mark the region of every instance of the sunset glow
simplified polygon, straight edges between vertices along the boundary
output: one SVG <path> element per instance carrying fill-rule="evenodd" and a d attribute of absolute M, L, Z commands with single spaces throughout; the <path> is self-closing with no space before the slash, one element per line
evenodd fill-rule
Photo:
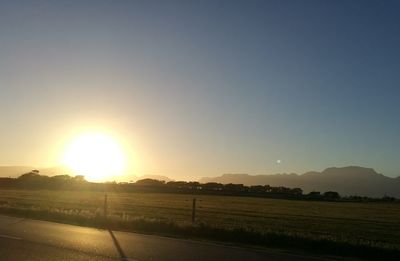
<path fill-rule="evenodd" d="M 101 133 L 85 133 L 73 139 L 66 149 L 62 160 L 64 165 L 69 168 L 77 174 L 84 175 L 87 180 L 92 181 L 100 181 L 111 180 L 115 177 L 123 174 L 126 167 L 126 156 L 118 143 L 112 136 Z"/>

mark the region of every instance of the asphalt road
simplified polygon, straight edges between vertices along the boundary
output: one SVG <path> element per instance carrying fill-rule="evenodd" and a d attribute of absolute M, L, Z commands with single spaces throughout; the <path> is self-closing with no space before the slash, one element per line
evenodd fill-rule
<path fill-rule="evenodd" d="M 313 257 L 294 253 L 275 250 L 259 250 L 251 248 L 237 247 L 200 241 L 178 239 L 158 236 L 112 231 L 41 221 L 4 216 L 0 215 L 0 260 L 100 260 L 161 260 L 227 260 L 231 261 L 240 260 L 252 261 L 257 260 L 327 260 L 327 258 Z"/>

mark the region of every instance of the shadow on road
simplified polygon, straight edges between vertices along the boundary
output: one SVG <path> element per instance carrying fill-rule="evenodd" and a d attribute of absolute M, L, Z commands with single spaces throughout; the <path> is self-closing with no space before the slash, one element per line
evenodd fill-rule
<path fill-rule="evenodd" d="M 117 239 L 111 229 L 108 229 L 108 231 L 118 252 L 122 261 L 127 261 L 129 260 L 126 256 L 121 247 Z"/>

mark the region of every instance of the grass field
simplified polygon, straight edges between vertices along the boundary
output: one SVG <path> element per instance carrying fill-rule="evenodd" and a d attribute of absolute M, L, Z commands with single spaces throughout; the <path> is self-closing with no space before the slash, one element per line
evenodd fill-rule
<path fill-rule="evenodd" d="M 316 241 L 331 242 L 356 246 L 363 246 L 400 251 L 400 203 L 370 203 L 326 202 L 257 198 L 198 195 L 197 200 L 197 211 L 195 228 L 214 228 L 218 231 L 246 231 L 260 235 L 282 235 L 293 238 Z M 89 224 L 91 220 L 98 220 L 103 216 L 104 193 L 98 192 L 10 190 L 0 190 L 0 213 L 5 213 L 30 216 L 52 220 L 68 221 L 69 216 L 71 223 L 81 223 L 85 219 Z M 134 224 L 138 222 L 145 222 L 149 226 L 157 224 L 168 224 L 176 228 L 188 228 L 193 227 L 191 220 L 193 195 L 170 194 L 160 193 L 108 193 L 108 216 L 110 224 L 117 224 L 123 229 L 136 228 L 126 224 Z"/>

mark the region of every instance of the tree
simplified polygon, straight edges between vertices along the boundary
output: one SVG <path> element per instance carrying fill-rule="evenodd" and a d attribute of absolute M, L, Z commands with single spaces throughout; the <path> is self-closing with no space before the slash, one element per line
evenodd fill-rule
<path fill-rule="evenodd" d="M 323 194 L 324 198 L 331 199 L 339 199 L 340 197 L 339 193 L 334 191 L 328 191 Z"/>
<path fill-rule="evenodd" d="M 312 199 L 320 199 L 321 197 L 321 193 L 318 191 L 314 191 L 310 192 L 307 196 Z"/>
<path fill-rule="evenodd" d="M 290 190 L 290 193 L 296 195 L 300 196 L 301 194 L 302 196 L 303 192 L 301 188 L 294 188 Z"/>
<path fill-rule="evenodd" d="M 148 186 L 160 186 L 165 184 L 165 181 L 158 180 L 152 179 L 146 178 L 148 179 L 144 179 L 136 181 L 135 185 Z"/>
<path fill-rule="evenodd" d="M 85 177 L 82 175 L 76 175 L 74 178 L 75 181 L 78 182 L 86 182 Z"/>

